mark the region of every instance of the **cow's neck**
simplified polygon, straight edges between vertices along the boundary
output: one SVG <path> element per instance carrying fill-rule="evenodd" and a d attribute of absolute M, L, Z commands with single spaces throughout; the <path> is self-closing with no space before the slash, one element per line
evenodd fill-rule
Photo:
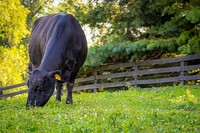
<path fill-rule="evenodd" d="M 60 69 L 62 66 L 62 61 L 63 63 L 62 58 L 63 60 L 62 56 L 63 58 L 64 48 L 63 49 L 62 44 L 59 44 L 59 40 L 57 43 L 53 43 L 56 41 L 51 41 L 46 48 L 42 61 L 39 67 L 39 68 L 47 71 L 48 72 L 56 70 L 60 70 Z"/>

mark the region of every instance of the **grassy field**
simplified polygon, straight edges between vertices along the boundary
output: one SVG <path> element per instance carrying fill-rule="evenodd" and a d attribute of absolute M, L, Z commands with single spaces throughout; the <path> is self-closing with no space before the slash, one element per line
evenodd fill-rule
<path fill-rule="evenodd" d="M 108 92 L 102 92 L 94 94 L 88 93 L 73 94 L 74 101 L 74 105 L 65 105 L 65 96 L 63 96 L 62 102 L 57 102 L 54 95 L 44 108 L 33 108 L 29 110 L 25 109 L 26 98 L 19 97 L 17 98 L 11 98 L 0 100 L 0 132 L 17 132 L 21 133 L 25 132 L 54 133 L 64 133 L 73 132 L 77 133 L 81 132 L 88 133 L 106 132 L 110 133 L 125 132 L 123 133 L 146 132 L 161 132 L 159 133 L 168 132 L 200 132 L 200 86 L 186 87 L 188 86 L 169 87 L 149 90 L 135 89 L 130 86 L 128 91 Z"/>

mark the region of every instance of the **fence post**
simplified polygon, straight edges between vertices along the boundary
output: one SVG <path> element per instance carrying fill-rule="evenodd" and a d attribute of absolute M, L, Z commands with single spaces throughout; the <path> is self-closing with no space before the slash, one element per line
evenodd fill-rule
<path fill-rule="evenodd" d="M 98 84 L 97 83 L 97 71 L 95 71 L 94 74 L 94 85 Z M 97 93 L 97 88 L 94 88 L 93 91 L 93 93 Z"/>
<path fill-rule="evenodd" d="M 183 85 L 184 85 L 184 79 L 183 81 L 184 74 L 184 70 L 183 69 L 184 65 L 184 61 L 181 61 L 180 64 L 180 84 Z"/>
<path fill-rule="evenodd" d="M 134 87 L 137 88 L 137 79 L 138 67 L 136 61 L 134 64 Z"/>
<path fill-rule="evenodd" d="M 0 89 L 0 96 L 3 95 L 3 90 Z M 0 84 L 0 88 L 2 86 L 1 82 Z"/>

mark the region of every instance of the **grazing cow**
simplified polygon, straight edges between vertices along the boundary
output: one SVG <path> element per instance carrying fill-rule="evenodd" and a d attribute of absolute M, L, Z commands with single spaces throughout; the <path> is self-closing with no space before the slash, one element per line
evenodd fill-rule
<path fill-rule="evenodd" d="M 30 37 L 29 52 L 30 61 L 28 67 L 29 65 L 29 79 L 27 84 L 28 86 L 28 96 L 26 105 L 27 107 L 32 106 L 43 106 L 47 103 L 49 99 L 53 94 L 55 85 L 56 85 L 57 92 L 56 99 L 61 101 L 61 91 L 63 83 L 67 83 L 68 94 L 66 99 L 66 103 L 73 103 L 72 98 L 72 92 L 74 84 L 75 78 L 80 68 L 83 64 L 86 58 L 87 54 L 87 44 L 85 35 L 81 27 L 76 19 L 72 15 L 68 14 L 54 14 L 44 17 L 42 17 L 36 20 L 33 25 L 32 32 Z"/>

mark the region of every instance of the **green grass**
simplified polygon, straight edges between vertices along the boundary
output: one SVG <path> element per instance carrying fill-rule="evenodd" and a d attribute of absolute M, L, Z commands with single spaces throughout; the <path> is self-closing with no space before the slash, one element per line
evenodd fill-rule
<path fill-rule="evenodd" d="M 198 86 L 189 87 L 179 86 L 174 88 L 170 87 L 150 90 L 134 89 L 128 85 L 129 91 L 107 92 L 102 92 L 94 94 L 90 93 L 73 94 L 74 104 L 72 105 L 65 105 L 65 94 L 63 97 L 62 102 L 57 102 L 54 95 L 49 101 L 46 106 L 38 108 L 33 108 L 29 110 L 25 109 L 26 98 L 20 98 L 22 97 L 0 100 L 0 132 L 17 132 L 21 133 L 26 132 L 53 133 L 80 132 L 89 133 L 106 132 L 111 133 L 122 132 L 126 133 L 128 132 L 132 133 L 136 132 L 161 132 L 159 133 L 168 132 L 200 132 L 200 87 Z"/>

